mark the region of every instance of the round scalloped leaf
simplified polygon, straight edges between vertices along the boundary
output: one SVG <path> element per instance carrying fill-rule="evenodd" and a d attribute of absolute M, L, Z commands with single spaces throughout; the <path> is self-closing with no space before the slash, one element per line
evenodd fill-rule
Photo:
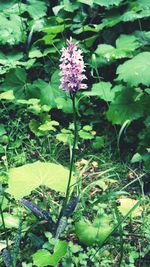
<path fill-rule="evenodd" d="M 9 171 L 9 179 L 7 192 L 14 196 L 17 200 L 25 196 L 30 194 L 33 190 L 41 185 L 44 185 L 56 191 L 58 191 L 64 193 L 66 190 L 68 179 L 69 171 L 61 165 L 59 165 L 52 163 L 34 162 L 36 163 L 27 164 L 20 167 L 14 168 Z M 72 177 L 72 178 L 72 183 L 74 183 L 76 178 Z"/>
<path fill-rule="evenodd" d="M 101 218 L 96 218 L 92 224 L 88 221 L 83 220 L 83 219 L 76 223 L 75 226 L 75 232 L 79 239 L 81 243 L 90 246 L 96 243 L 100 245 L 103 244 L 103 243 L 107 237 L 108 237 L 112 230 L 112 228 L 109 224 L 109 220 L 106 219 L 106 216 L 102 216 Z"/>
<path fill-rule="evenodd" d="M 123 125 L 124 122 L 128 120 L 130 120 L 132 121 L 139 118 L 143 116 L 143 107 L 144 103 L 141 102 L 143 101 L 136 101 L 136 99 L 138 95 L 138 93 L 130 88 L 125 88 L 120 92 L 118 92 L 115 99 L 110 105 L 108 110 L 106 114 L 107 115 L 107 119 L 113 123 L 114 124 L 118 124 Z"/>
<path fill-rule="evenodd" d="M 119 66 L 117 70 L 117 74 L 119 75 L 118 80 L 122 80 L 126 82 L 130 85 L 132 86 L 136 86 L 140 84 L 143 84 L 149 86 L 150 84 L 150 77 L 149 73 L 150 67 L 150 52 L 142 52 L 130 60 L 127 61 L 123 64 Z"/>

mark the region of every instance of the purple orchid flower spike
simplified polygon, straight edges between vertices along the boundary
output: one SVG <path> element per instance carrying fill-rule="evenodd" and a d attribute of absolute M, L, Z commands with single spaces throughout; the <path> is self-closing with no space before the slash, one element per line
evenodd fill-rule
<path fill-rule="evenodd" d="M 72 40 L 72 38 L 69 39 L 71 40 L 67 40 L 68 46 L 67 48 L 63 47 L 62 49 L 62 53 L 60 61 L 61 61 L 60 67 L 61 71 L 60 73 L 61 77 L 61 85 L 60 87 L 64 90 L 68 92 L 72 95 L 75 95 L 78 90 L 87 88 L 87 85 L 84 83 L 83 82 L 84 79 L 87 79 L 84 73 L 85 71 L 85 65 L 84 63 L 81 49 L 78 49 L 77 44 L 77 43 L 74 44 Z"/>

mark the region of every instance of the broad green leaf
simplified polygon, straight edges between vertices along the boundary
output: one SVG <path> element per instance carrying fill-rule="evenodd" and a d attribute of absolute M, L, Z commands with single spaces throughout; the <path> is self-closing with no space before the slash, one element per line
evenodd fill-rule
<path fill-rule="evenodd" d="M 6 45 L 4 44 L 14 45 L 20 43 L 24 38 L 24 34 L 22 31 L 22 23 L 19 16 L 15 14 L 11 14 L 11 13 L 7 16 L 6 17 L 4 13 L 1 13 L 0 16 L 0 43 Z"/>
<path fill-rule="evenodd" d="M 26 77 L 26 73 L 24 69 L 20 68 L 16 68 L 18 69 L 12 70 L 7 74 L 4 82 L 1 87 L 2 87 L 2 89 L 6 91 L 11 90 L 13 90 L 15 98 L 24 98 L 25 96 Z"/>
<path fill-rule="evenodd" d="M 57 97 L 55 100 L 55 101 L 57 105 L 57 106 L 58 109 L 62 109 L 64 111 L 62 112 L 68 113 L 72 113 L 72 102 L 70 98 L 66 98 L 66 99 L 61 97 Z"/>
<path fill-rule="evenodd" d="M 33 48 L 29 51 L 29 58 L 39 58 L 43 57 L 43 55 L 40 50 L 35 47 Z"/>
<path fill-rule="evenodd" d="M 71 131 L 66 129 L 62 129 L 60 134 L 59 132 L 56 136 L 56 139 L 59 141 L 64 143 L 67 144 L 71 145 L 73 142 L 73 135 Z"/>
<path fill-rule="evenodd" d="M 131 163 L 134 163 L 142 161 L 142 157 L 141 154 L 137 153 L 135 153 L 132 158 L 131 161 Z"/>
<path fill-rule="evenodd" d="M 39 137 L 42 136 L 46 136 L 49 131 L 56 131 L 56 126 L 60 125 L 59 124 L 57 121 L 53 121 L 48 115 L 47 118 L 43 118 L 43 120 L 41 122 L 36 119 L 32 119 L 29 124 L 29 127 L 32 132 L 37 136 Z"/>
<path fill-rule="evenodd" d="M 147 172 L 150 173 L 150 153 L 144 153 L 146 154 L 142 155 L 142 158 L 144 162 L 144 166 Z"/>
<path fill-rule="evenodd" d="M 108 102 L 110 102 L 114 100 L 115 94 L 117 92 L 118 92 L 122 90 L 122 87 L 120 86 L 116 86 L 113 88 L 112 89 L 112 84 L 109 82 L 98 82 L 100 83 L 93 84 L 92 89 L 93 90 L 85 92 L 82 94 L 89 96 L 94 96 L 99 97 L 99 98 Z"/>
<path fill-rule="evenodd" d="M 34 265 L 38 267 L 45 267 L 49 265 L 50 265 L 50 255 L 51 255 L 49 251 L 44 249 L 42 249 L 38 250 L 35 254 L 34 253 L 32 257 L 33 259 Z"/>
<path fill-rule="evenodd" d="M 117 6 L 123 1 L 121 0 L 93 0 L 93 3 L 98 4 L 98 5 L 108 7 L 113 6 Z"/>
<path fill-rule="evenodd" d="M 65 27 L 64 23 L 63 25 L 58 25 L 47 27 L 45 27 L 42 31 L 48 34 L 55 35 L 59 33 L 64 31 Z"/>
<path fill-rule="evenodd" d="M 112 58 L 115 58 L 115 49 L 112 45 L 104 44 L 100 44 L 95 51 L 96 54 L 105 58 L 107 58 L 105 59 L 109 62 Z"/>
<path fill-rule="evenodd" d="M 92 147 L 96 150 L 98 150 L 104 147 L 105 141 L 103 136 L 96 136 L 95 140 L 92 142 Z"/>
<path fill-rule="evenodd" d="M 140 1 L 142 0 L 137 0 L 136 3 L 137 5 L 138 3 L 139 8 L 145 10 L 146 10 L 150 9 L 150 1 L 148 0 L 144 0 Z"/>
<path fill-rule="evenodd" d="M 40 98 L 40 101 L 42 105 L 49 105 L 53 108 L 57 108 L 57 98 L 59 98 L 61 97 L 65 99 L 67 98 L 67 94 L 62 90 L 59 88 L 60 84 L 60 78 L 59 73 L 58 71 L 54 72 L 54 73 L 51 78 L 51 82 L 48 83 L 41 79 L 34 81 L 32 85 L 30 85 L 29 89 L 29 93 L 32 98 Z"/>
<path fill-rule="evenodd" d="M 64 257 L 67 252 L 67 249 L 68 245 L 66 241 L 59 240 L 57 244 L 56 244 L 54 248 L 54 252 L 52 255 L 48 250 L 42 249 L 38 250 L 35 254 L 32 255 L 34 264 L 35 265 L 38 267 L 44 267 L 51 265 L 49 266 L 54 266 L 54 267 L 58 266 L 58 262 Z"/>
<path fill-rule="evenodd" d="M 1 0 L 0 9 L 2 11 L 6 10 L 4 9 L 12 8 L 13 4 L 15 4 L 16 0 L 10 0 L 12 1 L 8 0 Z"/>
<path fill-rule="evenodd" d="M 85 0 L 77 0 L 78 2 L 91 6 L 93 5 L 94 0 L 87 0 L 89 1 Z"/>
<path fill-rule="evenodd" d="M 111 91 L 112 84 L 111 86 L 111 83 L 107 82 L 98 82 L 100 83 L 93 84 L 92 89 L 90 92 L 86 92 L 83 94 L 90 96 L 95 96 L 99 97 L 104 100 L 107 101 L 112 101 L 114 97 L 115 93 L 112 89 Z"/>
<path fill-rule="evenodd" d="M 46 3 L 45 1 L 35 0 L 28 0 L 28 2 L 26 6 L 27 11 L 33 19 L 37 20 L 38 19 L 46 15 L 47 8 Z"/>
<path fill-rule="evenodd" d="M 31 193 L 31 191 L 35 189 L 41 185 L 44 185 L 56 191 L 59 191 L 63 193 L 66 191 L 67 184 L 69 171 L 61 165 L 59 165 L 52 163 L 34 162 L 36 163 L 27 164 L 16 168 L 10 169 L 9 174 L 9 186 L 7 191 L 17 199 L 19 199 Z M 75 181 L 74 175 L 71 182 L 74 183 Z"/>
<path fill-rule="evenodd" d="M 144 109 L 143 111 L 143 106 L 141 102 L 142 101 L 135 101 L 137 94 L 133 89 L 127 88 L 128 89 L 123 89 L 122 91 L 117 93 L 115 100 L 111 103 L 108 110 L 106 114 L 109 121 L 110 121 L 114 124 L 120 124 L 122 125 L 125 121 L 130 120 L 132 120 L 131 121 L 139 118 L 143 115 Z"/>
<path fill-rule="evenodd" d="M 15 97 L 13 93 L 13 90 L 9 90 L 0 94 L 0 100 L 11 100 L 15 99 Z"/>
<path fill-rule="evenodd" d="M 83 130 L 80 130 L 78 133 L 80 138 L 87 140 L 93 139 L 94 137 L 94 136 L 91 132 Z"/>
<path fill-rule="evenodd" d="M 12 69 L 14 65 L 15 67 L 18 63 L 18 59 L 19 60 L 23 58 L 23 53 L 19 52 L 12 51 L 10 54 L 10 52 L 6 54 L 5 52 L 5 54 L 2 52 L 0 52 L 0 64 L 5 65 L 7 65 L 8 66 L 9 64 Z"/>
<path fill-rule="evenodd" d="M 17 216 L 4 212 L 3 213 L 4 219 L 6 228 L 18 228 L 19 224 L 19 218 Z M 0 228 L 2 225 L 2 220 L 0 216 Z"/>
<path fill-rule="evenodd" d="M 149 86 L 150 84 L 150 77 L 149 73 L 150 67 L 150 52 L 143 52 L 139 54 L 132 59 L 127 61 L 121 65 L 117 68 L 118 80 L 122 80 L 126 82 L 132 86 L 136 86 L 140 84 L 143 84 Z"/>
<path fill-rule="evenodd" d="M 112 227 L 108 224 L 110 223 L 109 218 L 105 215 L 101 215 L 103 216 L 97 216 L 94 221 L 93 223 L 88 222 L 90 221 L 84 220 L 84 218 L 75 224 L 75 232 L 81 242 L 86 245 L 91 246 L 96 243 L 100 245 L 104 242 L 104 240 L 108 237 L 112 230 Z"/>
<path fill-rule="evenodd" d="M 137 39 L 134 35 L 129 35 L 121 34 L 117 40 L 116 41 L 116 48 L 118 49 L 122 49 L 124 51 L 128 52 L 132 52 L 137 49 L 140 45 Z"/>
<path fill-rule="evenodd" d="M 0 124 L 0 136 L 4 135 L 6 132 L 4 124 Z"/>

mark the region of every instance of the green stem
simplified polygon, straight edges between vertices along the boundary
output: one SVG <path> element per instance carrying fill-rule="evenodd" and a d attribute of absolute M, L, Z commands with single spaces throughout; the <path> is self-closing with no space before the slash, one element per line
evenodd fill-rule
<path fill-rule="evenodd" d="M 70 187 L 72 175 L 74 160 L 75 155 L 75 151 L 77 139 L 77 120 L 76 115 L 75 100 L 75 95 L 71 95 L 72 104 L 73 110 L 73 115 L 74 131 L 74 137 L 72 151 L 70 164 L 70 168 L 68 182 L 66 192 L 66 196 L 64 205 L 64 209 L 65 209 L 69 198 L 70 191 Z"/>
<path fill-rule="evenodd" d="M 120 216 L 116 203 L 114 203 L 114 207 L 115 213 L 117 220 L 119 227 L 118 225 L 120 237 L 120 255 L 118 265 L 118 267 L 121 267 L 122 266 L 123 254 L 124 251 L 123 250 L 124 241 L 123 238 L 123 228 L 122 224 L 120 224 L 121 219 Z"/>
<path fill-rule="evenodd" d="M 2 201 L 0 207 L 0 213 L 3 227 L 4 233 L 5 233 L 6 243 L 7 250 L 9 250 L 9 246 L 8 241 L 7 233 L 6 229 L 5 224 L 3 213 L 2 206 L 4 197 L 3 195 Z"/>

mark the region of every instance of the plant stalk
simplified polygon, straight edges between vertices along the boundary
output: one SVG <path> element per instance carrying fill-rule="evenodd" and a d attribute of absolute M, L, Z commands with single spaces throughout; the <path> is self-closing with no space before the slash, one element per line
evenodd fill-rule
<path fill-rule="evenodd" d="M 66 195 L 64 205 L 64 209 L 65 209 L 68 202 L 70 191 L 70 187 L 72 175 L 73 167 L 74 163 L 75 153 L 77 138 L 77 119 L 76 115 L 75 100 L 75 94 L 71 95 L 71 96 L 73 111 L 73 116 L 74 132 L 74 137 L 72 151 L 70 163 L 70 168 L 68 182 L 66 191 Z"/>

